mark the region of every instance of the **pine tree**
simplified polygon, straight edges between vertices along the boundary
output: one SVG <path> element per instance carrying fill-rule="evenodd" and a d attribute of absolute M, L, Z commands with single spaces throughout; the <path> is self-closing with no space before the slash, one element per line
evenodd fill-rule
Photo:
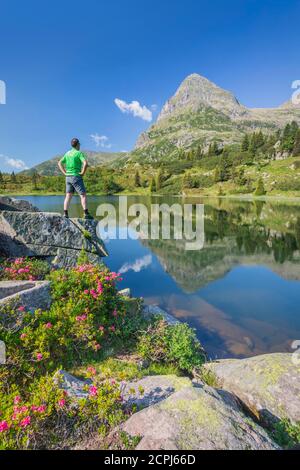
<path fill-rule="evenodd" d="M 244 153 L 245 152 L 249 150 L 249 138 L 248 134 L 245 134 L 245 135 L 242 142 L 241 149 Z"/>
<path fill-rule="evenodd" d="M 17 181 L 16 174 L 15 176 L 14 170 L 11 174 L 11 181 L 12 183 L 16 183 Z"/>
<path fill-rule="evenodd" d="M 135 177 L 135 187 L 140 187 L 141 185 L 140 175 L 138 170 L 136 170 Z"/>
<path fill-rule="evenodd" d="M 156 186 L 155 179 L 152 177 L 150 184 L 150 192 L 152 193 L 156 192 Z"/>
<path fill-rule="evenodd" d="M 219 166 L 218 165 L 215 169 L 214 174 L 214 182 L 217 183 L 221 181 L 221 171 Z"/>
<path fill-rule="evenodd" d="M 2 172 L 0 170 L 0 183 L 3 183 L 4 179 L 3 178 Z"/>
<path fill-rule="evenodd" d="M 283 151 L 292 152 L 295 144 L 295 142 L 299 128 L 298 124 L 294 121 L 290 124 L 287 124 L 284 129 L 282 137 L 282 142 L 281 147 Z"/>
<path fill-rule="evenodd" d="M 296 156 L 300 156 L 300 129 L 298 129 L 297 134 L 296 133 L 295 140 L 292 155 L 296 157 Z"/>
<path fill-rule="evenodd" d="M 36 191 L 37 187 L 37 183 L 38 177 L 37 171 L 34 171 L 31 178 L 33 186 L 33 190 L 34 188 Z"/>
<path fill-rule="evenodd" d="M 266 193 L 266 192 L 262 178 L 259 178 L 256 189 L 254 193 L 254 195 L 259 196 L 265 195 Z"/>
<path fill-rule="evenodd" d="M 156 191 L 159 191 L 161 189 L 162 185 L 163 177 L 161 169 L 159 169 L 158 172 L 156 180 Z"/>

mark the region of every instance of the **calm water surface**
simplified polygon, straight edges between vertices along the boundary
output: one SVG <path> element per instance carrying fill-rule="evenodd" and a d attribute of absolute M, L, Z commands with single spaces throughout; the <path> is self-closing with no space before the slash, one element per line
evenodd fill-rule
<path fill-rule="evenodd" d="M 122 287 L 130 287 L 133 296 L 143 296 L 146 302 L 156 304 L 197 329 L 198 336 L 211 357 L 245 357 L 270 352 L 291 351 L 291 342 L 300 338 L 300 205 L 271 202 L 247 202 L 236 200 L 227 200 L 187 199 L 183 202 L 203 202 L 205 206 L 205 247 L 199 251 L 185 252 L 183 241 L 111 240 L 106 244 L 110 256 L 104 260 L 109 268 L 123 273 Z M 63 196 L 34 196 L 25 198 L 42 210 L 56 212 L 62 210 Z M 182 202 L 177 198 L 156 198 L 131 196 L 128 203 L 142 202 L 149 206 L 153 202 Z M 113 196 L 101 197 L 95 196 L 90 198 L 90 209 L 94 216 L 99 203 L 108 202 L 118 205 L 118 198 Z M 70 216 L 81 216 L 79 198 L 74 198 Z"/>

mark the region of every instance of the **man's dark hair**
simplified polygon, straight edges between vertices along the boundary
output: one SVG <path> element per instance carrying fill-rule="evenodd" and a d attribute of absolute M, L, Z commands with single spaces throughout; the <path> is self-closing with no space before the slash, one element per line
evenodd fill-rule
<path fill-rule="evenodd" d="M 71 141 L 71 146 L 74 148 L 76 148 L 78 145 L 80 143 L 78 138 L 73 138 Z"/>

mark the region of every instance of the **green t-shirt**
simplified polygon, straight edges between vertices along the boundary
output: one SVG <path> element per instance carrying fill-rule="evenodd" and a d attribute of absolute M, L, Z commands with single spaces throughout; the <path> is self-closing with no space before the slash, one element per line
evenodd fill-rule
<path fill-rule="evenodd" d="M 61 163 L 65 168 L 67 176 L 79 176 L 82 168 L 83 163 L 86 159 L 85 155 L 80 151 L 75 149 L 71 149 L 71 150 L 67 152 L 61 160 Z"/>

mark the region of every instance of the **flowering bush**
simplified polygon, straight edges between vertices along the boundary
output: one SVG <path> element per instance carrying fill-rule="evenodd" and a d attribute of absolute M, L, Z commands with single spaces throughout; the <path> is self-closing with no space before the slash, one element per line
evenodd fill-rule
<path fill-rule="evenodd" d="M 121 278 L 115 273 L 111 273 L 107 268 L 88 265 L 83 265 L 68 271 L 64 270 L 54 271 L 49 276 L 51 281 L 53 302 L 49 311 L 36 310 L 35 312 L 26 311 L 22 306 L 17 309 L 9 306 L 0 318 L 0 337 L 6 343 L 7 357 L 7 363 L 4 367 L 6 380 L 2 380 L 2 386 L 8 388 L 11 380 L 18 383 L 30 382 L 33 378 L 53 371 L 58 367 L 62 366 L 66 368 L 99 357 L 104 346 L 112 345 L 125 317 L 125 310 L 124 301 L 117 293 L 116 282 Z"/>
<path fill-rule="evenodd" d="M 42 260 L 33 259 L 27 258 L 16 258 L 14 259 L 4 260 L 0 260 L 0 280 L 30 280 L 32 281 L 42 279 L 49 273 L 50 269 L 48 263 Z"/>
<path fill-rule="evenodd" d="M 120 384 L 113 381 L 107 381 L 100 383 L 95 382 L 90 386 L 86 397 L 76 401 L 74 398 L 70 398 L 55 382 L 51 375 L 47 375 L 35 381 L 23 395 L 15 385 L 9 394 L 0 393 L 0 450 L 9 449 L 59 448 L 71 446 L 88 432 L 99 430 L 104 436 L 110 428 L 120 423 L 124 417 Z"/>
<path fill-rule="evenodd" d="M 97 429 L 104 434 L 113 426 L 118 424 L 129 410 L 122 406 L 122 377 L 127 375 L 123 370 L 116 381 L 117 370 L 107 366 L 99 372 L 99 362 L 114 351 L 136 351 L 151 363 L 178 364 L 181 369 L 190 370 L 202 361 L 201 349 L 192 330 L 185 325 L 168 326 L 159 320 L 147 321 L 138 312 L 140 302 L 135 299 L 126 299 L 118 294 L 117 284 L 121 279 L 118 273 L 110 272 L 106 267 L 83 264 L 73 269 L 52 271 L 48 276 L 51 282 L 52 305 L 48 311 L 37 310 L 33 313 L 22 306 L 8 305 L 2 309 L 0 319 L 0 337 L 6 346 L 6 364 L 0 367 L 0 449 L 43 448 L 68 448 L 82 437 Z M 53 374 L 62 367 L 68 370 L 78 367 L 92 382 L 87 388 L 87 398 L 78 399 L 70 398 L 53 379 Z M 1 266 L 1 278 L 40 278 L 46 266 L 32 260 L 18 259 Z M 132 369 L 126 373 L 132 375 Z"/>

